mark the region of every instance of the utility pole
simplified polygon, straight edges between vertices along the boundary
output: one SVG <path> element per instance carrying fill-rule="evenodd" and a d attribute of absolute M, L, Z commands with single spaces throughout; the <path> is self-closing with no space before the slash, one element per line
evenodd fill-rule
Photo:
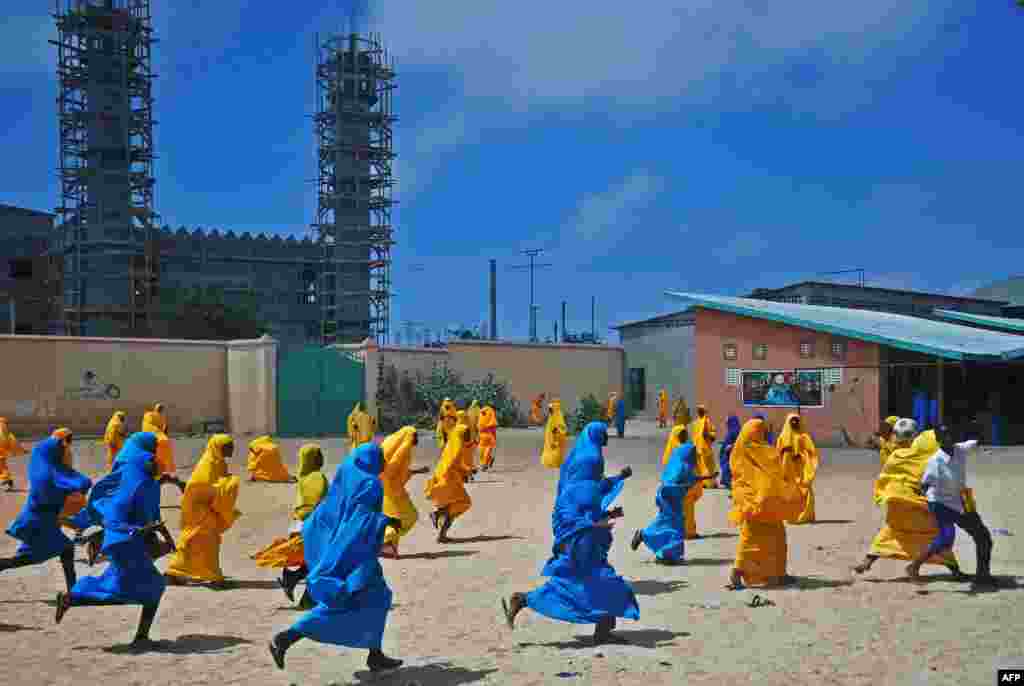
<path fill-rule="evenodd" d="M 567 303 L 564 299 L 561 304 L 561 323 L 562 335 L 561 342 L 565 343 L 566 337 L 566 313 Z M 557 334 L 556 337 L 557 340 Z"/>
<path fill-rule="evenodd" d="M 596 336 L 596 296 L 592 296 L 592 343 L 596 345 L 597 341 Z"/>
<path fill-rule="evenodd" d="M 520 251 L 524 254 L 528 256 L 530 261 L 528 265 L 515 265 L 509 268 L 518 271 L 529 269 L 530 275 L 530 317 L 529 321 L 530 327 L 530 342 L 537 342 L 537 333 L 534 294 L 534 270 L 551 267 L 554 265 L 549 263 L 539 264 L 535 262 L 535 258 L 543 252 L 543 249 L 528 249 Z"/>

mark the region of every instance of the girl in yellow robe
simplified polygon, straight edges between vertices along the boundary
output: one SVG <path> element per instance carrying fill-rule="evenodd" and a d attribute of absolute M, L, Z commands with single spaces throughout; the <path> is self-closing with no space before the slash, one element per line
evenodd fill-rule
<path fill-rule="evenodd" d="M 794 580 L 786 574 L 786 567 L 788 554 L 784 522 L 798 517 L 804 506 L 805 498 L 801 492 L 795 475 L 785 471 L 781 457 L 775 448 L 766 442 L 766 425 L 762 419 L 751 419 L 743 427 L 731 453 L 732 487 L 733 506 L 729 516 L 730 521 L 738 526 L 740 534 L 735 561 L 727 588 L 736 591 L 746 586 L 774 586 L 790 583 Z"/>
<path fill-rule="evenodd" d="M 175 475 L 176 466 L 173 454 L 173 444 L 168 434 L 168 423 L 164 411 L 164 404 L 156 403 L 152 409 L 144 413 L 141 425 L 141 432 L 154 433 L 157 437 L 156 464 L 161 475 L 159 479 L 160 484 L 173 483 L 184 493 L 185 483 Z"/>
<path fill-rule="evenodd" d="M 938 526 L 925 497 L 919 490 L 919 485 L 928 461 L 937 451 L 939 447 L 934 431 L 925 431 L 911 441 L 908 436 L 893 436 L 893 449 L 875 483 L 875 504 L 885 508 L 885 523 L 874 539 L 868 553 L 862 563 L 853 568 L 854 573 L 865 574 L 879 558 L 903 560 L 915 560 L 926 551 L 938 532 Z M 925 563 L 946 566 L 957 580 L 965 579 L 954 553 L 951 549 L 930 558 Z"/>
<path fill-rule="evenodd" d="M 669 401 L 667 392 L 663 388 L 659 391 L 657 403 L 658 414 L 657 417 L 657 424 L 658 428 L 664 428 L 667 426 L 668 418 L 668 403 Z"/>
<path fill-rule="evenodd" d="M 88 499 L 85 492 L 72 492 L 66 498 L 58 520 L 64 528 L 75 529 L 69 520 L 80 512 L 86 506 Z M 63 427 L 56 429 L 50 437 L 60 440 L 63 445 L 64 451 L 63 459 L 64 465 L 70 469 L 74 469 L 73 440 L 73 432 L 68 428 Z"/>
<path fill-rule="evenodd" d="M 164 412 L 164 405 L 161 403 L 156 403 L 152 409 L 144 413 L 141 428 L 141 432 L 148 432 L 158 434 L 162 433 L 167 435 L 168 429 L 168 424 Z"/>
<path fill-rule="evenodd" d="M 689 436 L 695 447 L 697 454 L 697 476 L 708 476 L 717 472 L 717 467 L 714 455 L 713 446 L 716 436 L 715 428 L 703 405 L 697 405 L 697 417 L 689 427 Z M 718 489 L 717 478 L 706 481 L 706 488 Z"/>
<path fill-rule="evenodd" d="M 560 469 L 565 457 L 568 439 L 567 426 L 562 412 L 560 400 L 556 399 L 549 404 L 549 413 L 545 430 L 544 442 L 541 460 L 542 465 L 551 469 Z"/>
<path fill-rule="evenodd" d="M 496 446 L 496 438 L 497 420 L 494 408 L 488 405 L 481 409 L 479 426 L 480 440 L 480 461 L 482 470 L 487 471 L 493 466 L 494 460 L 494 450 Z"/>
<path fill-rule="evenodd" d="M 695 505 L 703 494 L 705 479 L 698 479 L 694 485 L 688 489 L 683 499 L 684 523 L 684 533 L 685 539 L 690 540 L 701 538 L 697 531 L 695 519 Z M 667 465 L 674 450 L 690 440 L 687 425 L 675 425 L 671 431 L 667 440 L 663 453 L 662 465 Z M 711 474 L 700 474 L 701 465 L 698 459 L 696 467 L 699 476 L 708 476 Z"/>
<path fill-rule="evenodd" d="M 376 420 L 363 410 L 361 402 L 355 404 L 355 406 L 349 416 L 347 422 L 347 429 L 350 446 L 350 450 L 354 450 L 359 446 L 372 441 L 376 432 Z"/>
<path fill-rule="evenodd" d="M 876 442 L 879 450 L 880 464 L 880 469 L 884 469 L 887 460 L 889 456 L 895 448 L 895 441 L 893 435 L 893 430 L 899 418 L 895 416 L 889 416 L 884 421 L 875 437 Z"/>
<path fill-rule="evenodd" d="M 261 436 L 251 441 L 248 450 L 247 469 L 250 481 L 261 481 L 283 483 L 290 483 L 295 481 L 288 471 L 282 461 L 279 447 L 270 436 Z"/>
<path fill-rule="evenodd" d="M 462 452 L 469 430 L 467 426 L 463 424 L 455 427 L 449 435 L 444 450 L 431 478 L 427 481 L 424 491 L 425 496 L 431 500 L 435 508 L 431 518 L 434 527 L 440 531 L 436 540 L 440 543 L 449 542 L 447 534 L 453 522 L 468 511 L 473 503 L 464 486 L 469 476 L 464 470 Z"/>
<path fill-rule="evenodd" d="M 680 396 L 673 405 L 672 416 L 673 426 L 681 425 L 685 426 L 689 426 L 692 420 L 689 410 L 684 397 Z"/>
<path fill-rule="evenodd" d="M 14 488 L 14 480 L 7 463 L 8 458 L 21 456 L 27 454 L 28 451 L 22 446 L 15 436 L 9 429 L 6 418 L 0 416 L 0 484 L 6 487 L 7 491 L 12 491 Z"/>
<path fill-rule="evenodd" d="M 534 398 L 531 406 L 530 419 L 531 424 L 536 425 L 540 425 L 544 423 L 543 410 L 543 405 L 545 398 L 545 394 L 543 392 Z"/>
<path fill-rule="evenodd" d="M 181 533 L 177 543 L 177 550 L 165 572 L 170 582 L 180 584 L 191 582 L 223 585 L 225 581 L 220 564 L 219 555 L 223 535 L 235 522 L 241 514 L 236 508 L 240 478 L 230 475 L 226 460 L 234 455 L 234 441 L 229 435 L 217 434 L 210 439 L 186 486 L 181 503 Z"/>
<path fill-rule="evenodd" d="M 125 425 L 126 413 L 122 411 L 116 411 L 108 421 L 102 441 L 107 450 L 107 460 L 106 467 L 109 472 L 112 468 L 114 459 L 123 446 L 127 436 L 127 431 Z"/>
<path fill-rule="evenodd" d="M 776 449 L 783 460 L 784 468 L 787 472 L 787 478 L 795 479 L 805 497 L 805 506 L 799 516 L 788 522 L 795 525 L 815 522 L 815 503 L 813 485 L 819 465 L 819 453 L 810 435 L 804 431 L 801 418 L 798 414 L 792 413 L 787 416 L 782 430 L 776 442 Z"/>
<path fill-rule="evenodd" d="M 324 462 L 324 457 L 320 446 L 316 444 L 305 444 L 300 448 L 298 456 L 298 479 L 295 502 L 291 516 L 293 521 L 287 537 L 275 539 L 271 544 L 251 556 L 258 566 L 264 568 L 282 568 L 279 583 L 290 601 L 294 602 L 294 588 L 306 575 L 302 534 L 302 525 L 305 520 L 314 510 L 326 494 L 329 486 L 326 478 L 321 472 Z"/>
<path fill-rule="evenodd" d="M 478 401 L 474 399 L 466 411 L 466 417 L 470 432 L 470 448 L 473 454 L 473 461 L 476 465 L 476 462 L 479 446 L 479 431 L 480 407 Z"/>
<path fill-rule="evenodd" d="M 603 419 L 610 425 L 613 423 L 615 415 L 615 406 L 619 395 L 615 392 L 611 392 L 608 397 Z"/>
<path fill-rule="evenodd" d="M 380 555 L 399 559 L 399 541 L 411 531 L 418 519 L 418 512 L 411 499 L 406 486 L 412 475 L 429 473 L 429 468 L 411 469 L 414 447 L 418 444 L 417 429 L 413 426 L 406 426 L 386 438 L 380 446 L 384 455 L 384 467 L 380 477 L 383 489 L 383 502 L 382 511 L 384 515 L 401 521 L 401 528 L 397 529 L 390 526 L 385 529 L 384 544 Z"/>
<path fill-rule="evenodd" d="M 438 419 L 435 431 L 435 437 L 439 449 L 444 449 L 449 432 L 453 430 L 456 424 L 456 415 L 457 409 L 455 403 L 449 398 L 444 398 L 439 409 Z"/>
<path fill-rule="evenodd" d="M 461 446 L 459 459 L 461 463 L 461 467 L 466 476 L 467 481 L 474 480 L 477 470 L 475 463 L 475 455 L 472 443 L 472 431 L 469 425 L 468 415 L 466 411 L 460 410 L 456 412 L 456 421 L 455 430 L 457 431 L 463 427 L 466 431 L 466 436 Z"/>

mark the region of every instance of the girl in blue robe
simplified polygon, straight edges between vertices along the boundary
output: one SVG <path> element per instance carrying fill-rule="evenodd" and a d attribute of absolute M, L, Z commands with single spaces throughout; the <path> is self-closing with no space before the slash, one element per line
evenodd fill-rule
<path fill-rule="evenodd" d="M 615 412 L 614 421 L 618 437 L 621 438 L 624 436 L 625 424 L 626 416 L 624 399 L 619 398 L 615 404 Z"/>
<path fill-rule="evenodd" d="M 731 478 L 730 457 L 733 446 L 739 435 L 741 428 L 738 418 L 734 415 L 730 415 L 727 420 L 727 433 L 723 441 L 720 449 L 719 462 L 721 476 L 720 483 L 724 489 L 731 489 Z"/>
<path fill-rule="evenodd" d="M 384 458 L 380 446 L 369 442 L 356 448 L 338 468 L 325 498 L 305 521 L 302 528 L 305 562 L 308 569 L 306 580 L 308 595 L 316 605 L 288 629 L 275 635 L 270 643 L 270 652 L 279 669 L 284 669 L 285 652 L 304 637 L 318 642 L 370 650 L 366 666 L 373 672 L 397 668 L 403 661 L 386 657 L 381 649 L 387 615 L 391 607 L 392 593 L 386 582 L 378 559 L 386 526 L 400 528 L 401 521 L 382 515 L 383 491 L 379 476 L 383 470 Z"/>
<path fill-rule="evenodd" d="M 599 421 L 587 425 L 562 468 L 552 519 L 554 535 L 553 554 L 541 573 L 550 579 L 545 585 L 528 593 L 515 593 L 502 603 L 508 625 L 513 629 L 516 615 L 526 607 L 550 618 L 571 623 L 595 624 L 594 644 L 628 642 L 613 633 L 617 617 L 638 620 L 639 610 L 636 597 L 630 585 L 614 571 L 607 558 L 612 542 L 612 519 L 622 515 L 621 509 L 608 510 L 623 488 L 624 482 L 633 472 L 627 467 L 617 477 L 605 478 L 602 449 L 607 443 L 607 426 Z"/>
<path fill-rule="evenodd" d="M 64 465 L 65 446 L 73 439 L 69 436 L 63 440 L 51 437 L 35 445 L 30 458 L 28 476 L 30 491 L 26 502 L 18 516 L 7 530 L 7 534 L 21 542 L 13 557 L 0 559 L 0 571 L 39 564 L 56 557 L 60 558 L 68 590 L 75 586 L 76 578 L 73 542 L 62 532 L 58 519 L 68 495 L 78 492 L 87 493 L 92 485 L 90 478 Z"/>
<path fill-rule="evenodd" d="M 636 552 L 642 542 L 654 552 L 659 563 L 670 564 L 683 562 L 685 529 L 683 502 L 688 490 L 701 478 L 710 479 L 714 476 L 697 477 L 696 468 L 696 449 L 692 443 L 687 442 L 672 451 L 669 461 L 663 470 L 656 500 L 659 512 L 653 521 L 644 529 L 635 531 L 630 547 Z"/>
<path fill-rule="evenodd" d="M 85 577 L 77 582 L 68 594 L 58 593 L 56 621 L 58 625 L 69 608 L 84 606 L 141 605 L 143 609 L 132 646 L 138 648 L 150 643 L 149 633 L 166 586 L 164 578 L 154 564 L 147 550 L 143 527 L 160 521 L 160 471 L 156 461 L 157 435 L 145 432 L 131 435 L 114 460 L 111 472 L 100 480 L 92 490 L 88 503 L 71 521 L 80 530 L 96 524 L 104 528 L 102 552 L 111 563 L 102 575 Z"/>

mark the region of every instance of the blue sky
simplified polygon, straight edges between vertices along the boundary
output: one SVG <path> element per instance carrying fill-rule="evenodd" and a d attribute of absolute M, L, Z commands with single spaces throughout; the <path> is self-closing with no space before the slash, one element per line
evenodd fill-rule
<path fill-rule="evenodd" d="M 814 277 L 817 272 L 863 267 L 871 284 L 960 293 L 1023 271 L 1019 180 L 1024 151 L 1024 95 L 1012 75 L 1024 18 L 1010 0 L 972 4 L 948 0 L 815 3 L 793 0 L 688 0 L 636 3 L 382 0 L 370 3 L 369 27 L 385 35 L 398 66 L 396 149 L 397 198 L 393 322 L 416 321 L 434 326 L 477 323 L 487 317 L 487 258 L 499 260 L 499 334 L 525 338 L 528 327 L 528 276 L 506 268 L 526 261 L 519 251 L 539 246 L 553 267 L 536 273 L 541 335 L 550 333 L 563 299 L 569 302 L 570 331 L 590 328 L 590 296 L 598 297 L 598 328 L 675 309 L 664 289 L 727 294 Z M 294 0 L 287 5 L 239 0 L 153 0 L 156 30 L 157 208 L 171 225 L 304 234 L 313 216 L 312 35 L 342 28 L 349 3 Z M 48 210 L 56 204 L 55 48 L 51 1 L 5 0 L 0 52 L 0 202 Z"/>

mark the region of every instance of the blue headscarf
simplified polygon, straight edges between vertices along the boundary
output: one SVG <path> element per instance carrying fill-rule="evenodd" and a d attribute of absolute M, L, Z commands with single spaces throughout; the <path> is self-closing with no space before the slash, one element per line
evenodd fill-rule
<path fill-rule="evenodd" d="M 674 449 L 670 455 L 669 461 L 662 472 L 661 480 L 662 486 L 676 486 L 689 487 L 696 482 L 696 449 L 692 442 L 687 442 Z"/>
<path fill-rule="evenodd" d="M 593 422 L 587 425 L 575 444 L 572 452 L 561 467 L 558 493 L 552 515 L 552 524 L 556 548 L 569 538 L 580 531 L 592 527 L 604 514 L 624 488 L 624 481 L 620 476 L 604 478 L 605 464 L 601 448 L 607 440 L 607 426 L 601 422 Z"/>
<path fill-rule="evenodd" d="M 305 521 L 302 532 L 305 560 L 308 568 L 307 587 L 314 601 L 329 606 L 341 606 L 355 593 L 377 583 L 385 583 L 378 558 L 388 517 L 382 514 L 383 490 L 379 477 L 384 467 L 384 456 L 379 444 L 369 443 L 355 448 L 336 471 L 328 492 L 321 503 Z"/>
<path fill-rule="evenodd" d="M 62 441 L 56 438 L 49 438 L 33 446 L 28 472 L 30 491 L 28 505 L 63 508 L 65 497 L 72 493 L 88 491 L 92 484 L 88 477 L 66 466 L 63 459 L 65 447 Z"/>
<path fill-rule="evenodd" d="M 132 539 L 138 529 L 160 519 L 160 485 L 154 478 L 152 470 L 157 446 L 156 434 L 141 431 L 129 437 L 115 459 L 111 472 L 102 478 L 92 490 L 87 506 L 75 519 L 75 525 L 100 524 L 105 529 L 103 547 L 105 552 Z"/>
<path fill-rule="evenodd" d="M 735 415 L 730 415 L 727 420 L 727 434 L 722 442 L 724 446 L 732 446 L 738 438 L 741 430 L 741 425 L 738 419 Z"/>

